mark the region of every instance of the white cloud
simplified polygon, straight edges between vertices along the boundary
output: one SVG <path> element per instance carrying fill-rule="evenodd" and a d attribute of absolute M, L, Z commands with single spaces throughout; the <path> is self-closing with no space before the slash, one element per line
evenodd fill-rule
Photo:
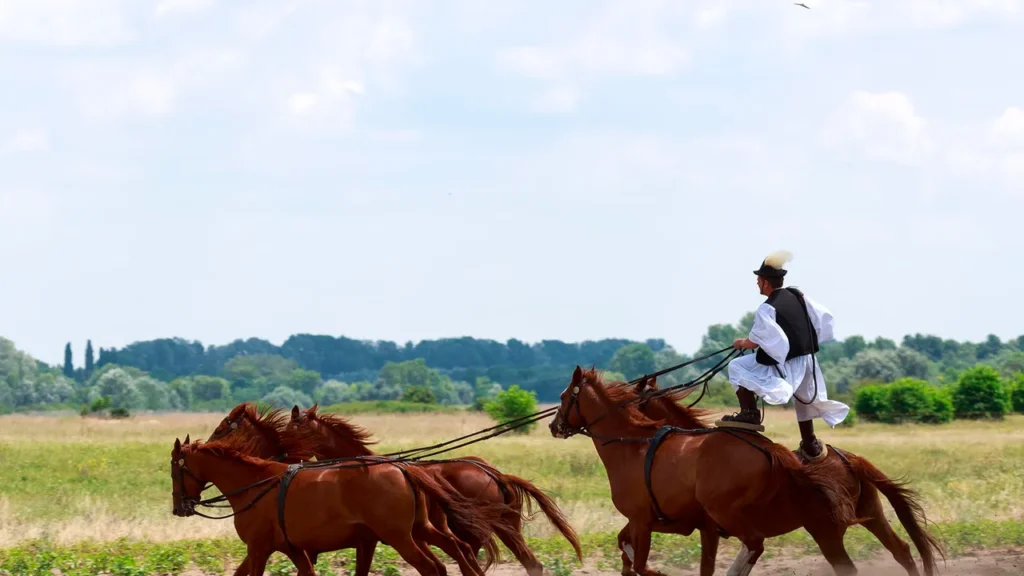
<path fill-rule="evenodd" d="M 126 117 L 160 118 L 171 113 L 186 93 L 222 80 L 228 72 L 242 65 L 244 59 L 238 54 L 229 50 L 204 49 L 187 51 L 173 58 L 161 61 L 121 63 L 86 64 L 74 67 L 65 79 L 76 98 L 79 107 L 87 120 L 96 123 L 111 122 Z"/>
<path fill-rule="evenodd" d="M 75 0 L 0 0 L 0 39 L 12 42 L 50 46 L 104 46 L 120 44 L 134 39 L 134 32 L 128 22 L 127 12 L 124 0 L 91 0 L 87 2 Z"/>
<path fill-rule="evenodd" d="M 531 103 L 531 110 L 543 113 L 559 113 L 574 112 L 580 99 L 580 95 L 574 87 L 567 85 L 555 85 L 534 97 Z"/>
<path fill-rule="evenodd" d="M 553 86 L 542 89 L 541 95 L 530 99 L 531 108 L 541 111 L 567 111 L 573 109 L 581 96 L 581 87 L 609 78 L 624 77 L 664 77 L 676 75 L 689 66 L 691 57 L 690 51 L 679 39 L 678 28 L 684 25 L 686 12 L 678 8 L 666 8 L 659 2 L 640 4 L 610 1 L 597 10 L 597 14 L 578 29 L 567 33 L 560 31 L 559 38 L 552 43 L 507 47 L 498 51 L 496 61 L 499 67 L 516 74 L 553 82 Z M 572 97 L 564 87 L 567 83 L 574 86 Z M 562 41 L 561 36 L 569 36 L 569 41 Z"/>
<path fill-rule="evenodd" d="M 827 147 L 854 150 L 871 159 L 888 161 L 905 164 L 919 163 L 932 152 L 934 146 L 927 134 L 925 118 L 918 115 L 909 97 L 901 92 L 877 92 L 857 91 L 852 94 L 844 105 L 831 117 L 824 131 L 823 138 Z"/>
<path fill-rule="evenodd" d="M 998 144 L 1009 147 L 1024 146 L 1024 109 L 1017 107 L 1008 107 L 1002 114 L 993 124 L 991 130 L 991 134 L 993 138 Z"/>
<path fill-rule="evenodd" d="M 175 13 L 198 13 L 207 10 L 212 6 L 214 0 L 160 0 L 155 9 L 155 13 L 157 17 L 163 17 Z"/>
<path fill-rule="evenodd" d="M 25 130 L 15 134 L 0 144 L 0 154 L 26 153 L 29 152 L 44 152 L 49 150 L 49 138 L 46 130 Z"/>
<path fill-rule="evenodd" d="M 806 2 L 811 10 L 800 9 L 784 14 L 784 36 L 791 41 L 846 38 L 878 34 L 914 31 L 932 31 L 957 28 L 973 20 L 989 18 L 1000 23 L 1020 16 L 1021 0 L 961 0 L 949 1 L 927 0 L 896 0 L 888 1 L 870 0 L 830 0 L 826 2 Z"/>
<path fill-rule="evenodd" d="M 313 91 L 297 92 L 290 95 L 287 102 L 287 109 L 292 115 L 300 117 L 318 116 L 318 121 L 322 120 L 324 116 L 333 114 L 342 125 L 346 126 L 350 123 L 354 113 L 354 98 L 362 95 L 365 91 L 361 82 L 353 80 L 345 79 L 339 71 L 330 69 L 325 69 L 320 72 L 317 88 Z"/>
<path fill-rule="evenodd" d="M 369 137 L 375 141 L 396 144 L 411 144 L 421 141 L 423 136 L 420 131 L 413 129 L 403 129 L 401 130 L 378 130 L 369 132 Z"/>

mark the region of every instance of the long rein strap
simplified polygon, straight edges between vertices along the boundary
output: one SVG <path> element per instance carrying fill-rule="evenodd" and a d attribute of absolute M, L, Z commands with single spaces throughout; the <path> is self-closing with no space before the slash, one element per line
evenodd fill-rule
<path fill-rule="evenodd" d="M 266 488 L 259 493 L 242 508 L 227 515 L 223 516 L 210 516 L 202 513 L 197 510 L 192 510 L 195 514 L 204 518 L 217 520 L 230 518 L 234 516 L 250 509 L 266 495 L 280 482 L 282 477 L 278 476 L 272 476 L 222 495 L 196 502 L 195 505 L 210 508 L 230 508 L 230 504 L 224 505 L 220 503 L 227 501 L 229 497 L 240 494 L 252 489 L 267 484 Z"/>

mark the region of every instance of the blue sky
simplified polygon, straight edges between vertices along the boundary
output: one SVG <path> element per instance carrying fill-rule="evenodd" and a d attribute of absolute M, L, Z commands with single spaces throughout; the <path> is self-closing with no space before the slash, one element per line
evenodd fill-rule
<path fill-rule="evenodd" d="M 0 248 L 0 333 L 42 360 L 56 362 L 70 339 L 79 363 L 86 338 L 103 347 L 173 335 L 215 344 L 253 335 L 279 342 L 297 331 L 401 341 L 464 335 L 523 340 L 663 337 L 681 351 L 693 351 L 708 323 L 733 322 L 760 303 L 751 271 L 773 249 L 792 250 L 791 280 L 834 311 L 838 335 L 899 336 L 912 331 L 977 341 L 992 332 L 1006 339 L 1024 333 L 1020 216 L 1024 211 L 1024 75 L 1017 73 L 1024 48 L 1024 1 L 1006 0 L 807 1 L 810 11 L 783 0 L 480 2 L 138 0 L 0 0 Z"/>

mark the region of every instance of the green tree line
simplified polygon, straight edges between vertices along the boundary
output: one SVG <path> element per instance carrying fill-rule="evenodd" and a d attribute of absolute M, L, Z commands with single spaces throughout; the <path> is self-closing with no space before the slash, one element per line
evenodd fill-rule
<path fill-rule="evenodd" d="M 516 384 L 542 402 L 556 401 L 574 365 L 592 366 L 612 372 L 611 377 L 634 378 L 728 346 L 734 339 L 748 334 L 753 315 L 748 314 L 735 323 L 708 326 L 698 350 L 691 355 L 680 353 L 660 339 L 641 341 L 609 339 L 571 343 L 548 339 L 531 345 L 515 339 L 503 342 L 465 337 L 400 344 L 387 341 L 363 341 L 325 335 L 295 334 L 279 346 L 257 337 L 209 347 L 197 341 L 172 338 L 136 342 L 119 349 L 101 347 L 95 360 L 91 341 L 86 343 L 84 363 L 75 363 L 71 344 L 65 345 L 63 366 L 48 366 L 17 350 L 12 341 L 0 338 L 0 411 L 33 410 L 61 407 L 140 410 L 220 410 L 241 401 L 261 400 L 276 405 L 396 400 L 482 407 L 497 393 Z M 993 335 L 981 342 L 963 342 L 914 333 L 898 342 L 880 337 L 870 341 L 858 336 L 824 344 L 818 356 L 831 396 L 855 402 L 856 390 L 911 379 L 940 387 L 951 387 L 972 367 L 988 366 L 1004 383 L 1011 407 L 1018 374 L 1024 371 L 1024 337 L 1003 341 Z M 661 386 L 687 381 L 717 361 L 710 359 L 659 379 Z M 704 401 L 730 404 L 734 400 L 730 387 L 719 377 Z"/>

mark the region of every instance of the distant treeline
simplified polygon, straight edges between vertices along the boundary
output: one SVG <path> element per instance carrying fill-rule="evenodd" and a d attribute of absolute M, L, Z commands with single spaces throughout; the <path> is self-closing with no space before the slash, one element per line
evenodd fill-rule
<path fill-rule="evenodd" d="M 130 409 L 219 409 L 234 402 L 260 399 L 280 404 L 289 403 L 401 400 L 410 387 L 442 404 L 477 404 L 495 391 L 515 385 L 535 393 L 542 403 L 556 400 L 576 364 L 612 371 L 614 377 L 635 377 L 729 346 L 734 339 L 748 334 L 753 316 L 749 313 L 736 324 L 714 324 L 705 331 L 700 348 L 689 355 L 678 352 L 660 338 L 638 342 L 621 338 L 569 343 L 552 339 L 530 344 L 514 339 L 504 342 L 466 337 L 404 343 L 356 340 L 342 336 L 296 334 L 279 346 L 256 337 L 223 345 L 208 345 L 175 337 L 137 342 L 121 348 L 100 348 L 95 359 L 91 342 L 86 343 L 83 363 L 75 362 L 70 342 L 65 348 L 64 366 L 48 366 L 15 349 L 13 342 L 0 338 L 0 411 L 66 406 L 102 409 L 122 405 Z M 1005 341 L 993 335 L 981 342 L 961 342 L 929 335 L 907 335 L 899 343 L 882 337 L 871 341 L 858 336 L 825 344 L 818 355 L 831 394 L 851 397 L 855 387 L 912 378 L 942 386 L 952 383 L 966 370 L 980 364 L 988 365 L 1009 380 L 1024 370 L 1024 336 Z M 712 358 L 661 380 L 670 384 L 688 379 L 714 363 Z M 732 393 L 723 385 L 710 399 L 729 402 Z"/>

